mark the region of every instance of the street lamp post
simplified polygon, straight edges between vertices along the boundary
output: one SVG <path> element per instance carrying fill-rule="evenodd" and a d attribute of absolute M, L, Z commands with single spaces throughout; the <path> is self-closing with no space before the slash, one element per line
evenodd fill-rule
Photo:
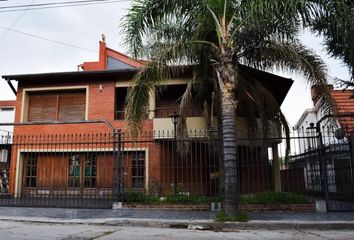
<path fill-rule="evenodd" d="M 177 126 L 178 120 L 180 117 L 180 115 L 175 112 L 174 113 L 170 115 L 170 117 L 172 121 L 174 128 L 174 133 L 173 150 L 173 161 L 174 179 L 174 185 L 173 188 L 175 197 L 177 194 Z"/>

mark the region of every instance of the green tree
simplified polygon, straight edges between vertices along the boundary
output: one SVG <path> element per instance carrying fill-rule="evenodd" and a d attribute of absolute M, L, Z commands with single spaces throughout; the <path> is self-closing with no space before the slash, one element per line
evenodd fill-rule
<path fill-rule="evenodd" d="M 150 93 L 166 79 L 170 78 L 177 71 L 183 71 L 183 66 L 188 65 L 193 67 L 193 77 L 183 97 L 181 104 L 181 113 L 188 103 L 192 86 L 197 86 L 199 99 L 206 100 L 213 90 L 219 96 L 223 142 L 225 205 L 226 214 L 236 214 L 238 207 L 237 197 L 238 191 L 238 181 L 236 135 L 236 123 L 235 119 L 237 108 L 244 96 L 257 105 L 263 101 L 261 95 L 271 96 L 267 91 L 250 78 L 240 65 L 242 63 L 255 68 L 264 69 L 280 68 L 301 73 L 308 79 L 311 84 L 325 85 L 327 81 L 326 68 L 322 60 L 309 49 L 300 43 L 296 36 L 302 23 L 311 21 L 312 13 L 317 10 L 315 5 L 301 0 L 166 0 L 135 0 L 129 12 L 123 21 L 126 41 L 135 57 L 144 57 L 150 61 L 136 74 L 133 85 L 129 92 L 127 99 L 127 118 L 132 129 L 138 129 L 141 125 L 148 107 Z"/>

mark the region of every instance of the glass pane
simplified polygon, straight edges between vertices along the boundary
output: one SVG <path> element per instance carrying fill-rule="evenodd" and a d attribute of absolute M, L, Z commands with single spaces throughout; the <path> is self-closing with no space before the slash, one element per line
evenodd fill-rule
<path fill-rule="evenodd" d="M 85 176 L 91 176 L 91 167 L 90 166 L 86 166 L 85 169 Z"/>
<path fill-rule="evenodd" d="M 74 155 L 73 155 L 69 158 L 69 162 L 68 175 L 69 175 L 68 182 L 68 187 L 80 187 L 80 159 L 78 154 Z"/>
<path fill-rule="evenodd" d="M 74 168 L 76 169 L 73 171 L 75 171 L 74 174 L 77 178 L 78 177 L 80 176 L 80 167 L 78 166 Z"/>

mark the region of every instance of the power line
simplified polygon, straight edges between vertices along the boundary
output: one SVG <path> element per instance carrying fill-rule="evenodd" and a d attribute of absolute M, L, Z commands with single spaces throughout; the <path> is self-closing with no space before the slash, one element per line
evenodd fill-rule
<path fill-rule="evenodd" d="M 100 4 L 104 4 L 122 2 L 129 2 L 132 0 L 85 0 L 83 1 L 73 1 L 48 3 L 36 4 L 21 5 L 0 7 L 0 9 L 6 9 L 4 10 L 0 10 L 0 13 L 23 11 L 23 8 L 28 7 L 30 8 L 27 10 L 37 10 L 55 8 L 71 7 L 78 6 L 95 5 Z"/>
<path fill-rule="evenodd" d="M 27 10 L 30 8 L 28 7 L 25 9 L 24 9 L 23 13 L 18 17 L 16 21 L 13 22 L 9 28 L 11 29 L 15 29 L 16 26 L 21 20 L 27 12 Z M 9 30 L 5 30 L 0 36 L 0 41 L 1 43 L 2 38 L 6 36 L 8 34 Z M 37 0 L 32 0 L 31 4 L 32 4 Z"/>
<path fill-rule="evenodd" d="M 0 7 L 0 9 L 17 8 L 35 7 L 40 6 L 60 5 L 70 4 L 81 3 L 99 2 L 103 2 L 108 1 L 110 0 L 83 0 L 79 1 L 69 1 L 61 2 L 43 3 L 32 4 L 22 5 L 18 5 L 8 6 Z"/>
<path fill-rule="evenodd" d="M 97 51 L 90 49 L 82 47 L 72 44 L 59 41 L 47 38 L 32 34 L 24 32 L 9 28 L 2 26 L 0 26 L 0 28 L 10 31 L 20 34 L 28 36 L 34 38 L 50 42 L 54 43 L 71 47 L 87 51 L 92 52 L 98 53 L 97 52 Z"/>

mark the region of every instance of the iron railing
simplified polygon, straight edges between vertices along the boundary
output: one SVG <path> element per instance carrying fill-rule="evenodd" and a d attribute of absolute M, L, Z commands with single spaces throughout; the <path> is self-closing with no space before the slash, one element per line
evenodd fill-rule
<path fill-rule="evenodd" d="M 129 131 L 116 131 L 112 133 L 53 135 L 21 135 L 7 136 L 0 139 L 6 139 L 7 144 L 0 144 L 1 150 L 8 150 L 7 161 L 0 166 L 0 178 L 2 185 L 0 197 L 0 205 L 30 206 L 71 207 L 100 208 L 111 207 L 114 201 L 133 202 L 185 201 L 192 199 L 204 202 L 217 200 L 222 201 L 224 194 L 223 184 L 224 174 L 222 139 L 219 131 L 195 130 L 183 135 L 179 135 L 174 139 L 174 131 L 146 131 L 132 136 Z M 260 192 L 282 191 L 312 196 L 312 199 L 327 198 L 329 210 L 354 210 L 354 178 L 353 137 L 347 134 L 343 139 L 338 139 L 332 134 L 322 134 L 320 142 L 318 133 L 297 131 L 291 134 L 288 142 L 291 148 L 287 157 L 286 138 L 276 133 L 269 133 L 263 137 L 258 134 L 245 134 L 258 132 L 254 129 L 245 131 L 242 138 L 235 139 L 238 167 L 239 194 L 251 197 Z"/>

